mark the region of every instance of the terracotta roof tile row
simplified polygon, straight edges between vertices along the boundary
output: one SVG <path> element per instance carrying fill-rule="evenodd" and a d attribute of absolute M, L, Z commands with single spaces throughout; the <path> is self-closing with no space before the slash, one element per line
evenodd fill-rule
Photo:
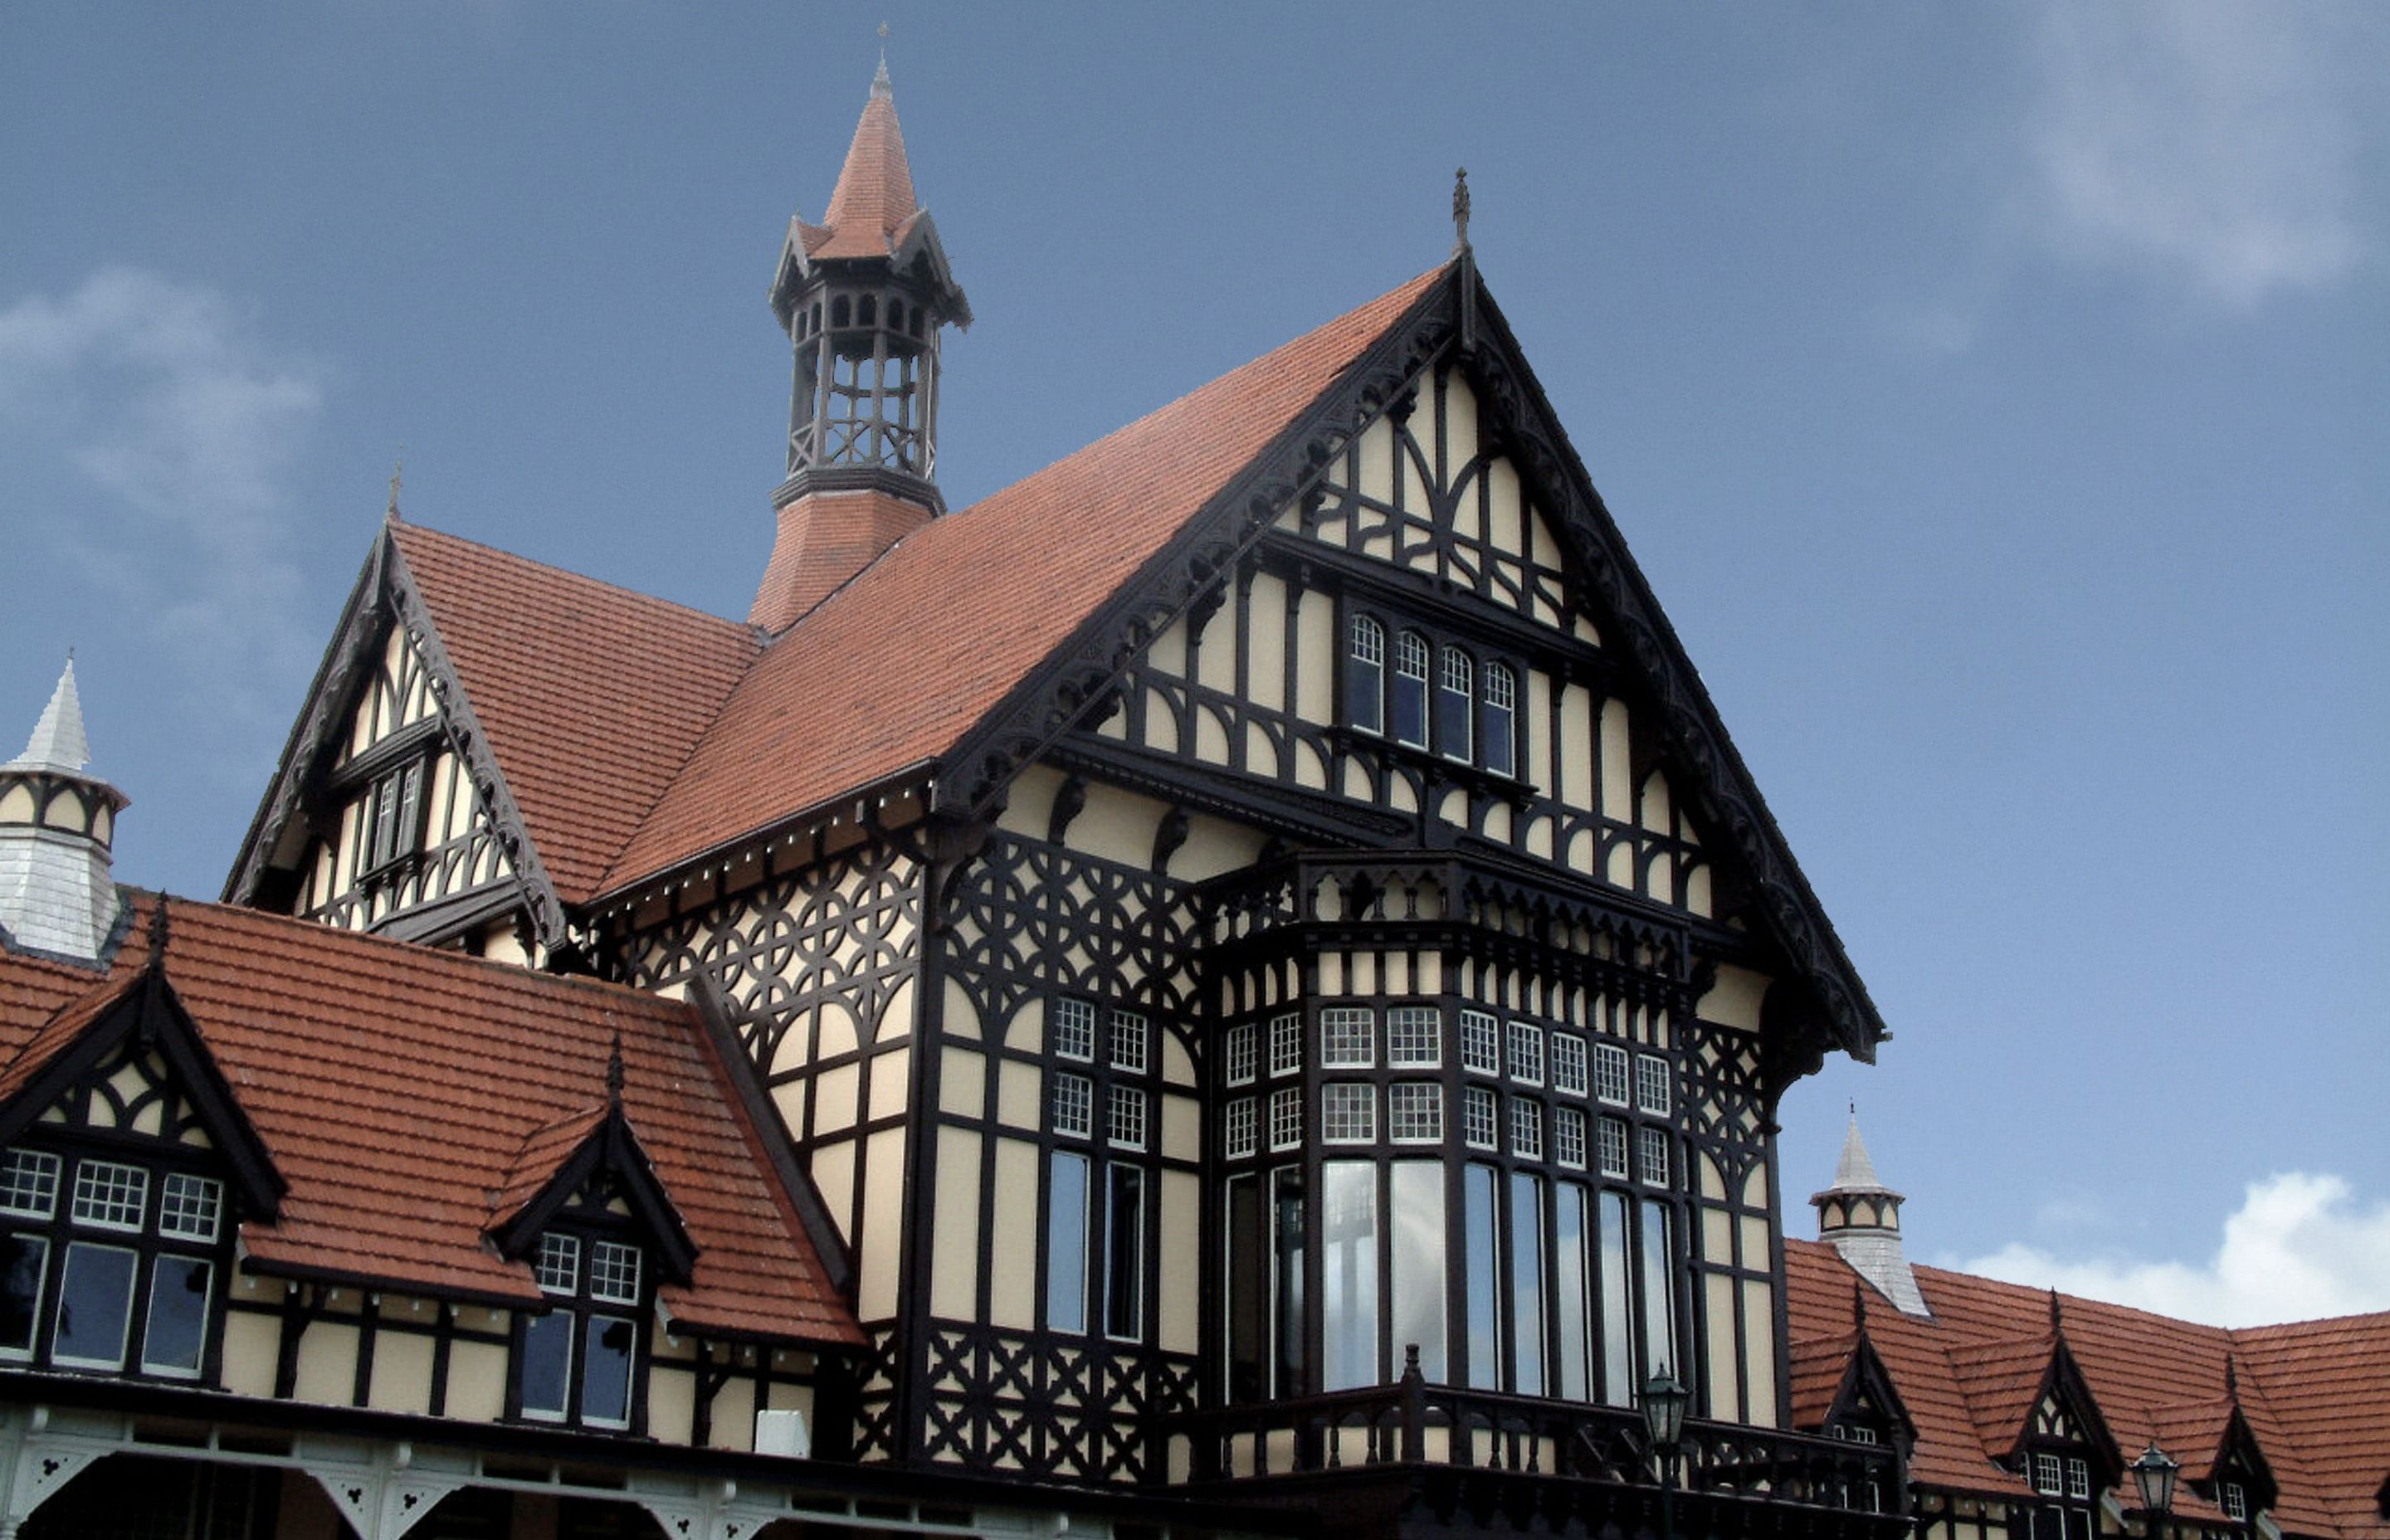
<path fill-rule="evenodd" d="M 662 1286 L 660 1300 L 687 1328 L 795 1341 L 854 1343 L 861 1336 L 804 1233 L 790 1195 L 776 1188 L 692 1007 L 607 984 L 563 979 L 240 909 L 172 900 L 164 973 L 289 1189 L 275 1222 L 246 1221 L 241 1237 L 252 1264 L 452 1294 L 538 1299 L 528 1265 L 501 1258 L 483 1241 L 495 1203 L 527 1181 L 528 1157 L 602 1099 L 610 1051 L 619 1034 L 625 1068 L 623 1110 L 699 1251 L 691 1282 Z M 45 1024 L 138 977 L 147 953 L 137 943 L 124 947 L 105 977 L 12 955 L 0 956 L 0 1063 L 46 1057 Z"/>
<path fill-rule="evenodd" d="M 2255 1328 L 2213 1328 L 2077 1296 L 2059 1295 L 2060 1321 L 2053 1330 L 2049 1292 L 1922 1265 L 1913 1271 L 1934 1316 L 1927 1321 L 1885 1308 L 1869 1311 L 1865 1328 L 1919 1428 L 1912 1479 L 1953 1490 L 2023 1495 L 2024 1484 L 1992 1462 L 2012 1450 L 2062 1336 L 2127 1462 L 2153 1438 L 2182 1465 L 2186 1482 L 2209 1479 L 2237 1405 L 2281 1491 L 2272 1514 L 2287 1533 L 2357 1540 L 2390 1538 L 2381 1497 L 2390 1476 L 2390 1313 Z M 1829 1245 L 1786 1241 L 1796 1419 L 1822 1416 L 1832 1391 L 1815 1392 L 1833 1359 L 1846 1362 L 1856 1325 L 1851 1271 Z M 2177 1500 L 2185 1516 L 2224 1521 L 2211 1503 L 2184 1486 Z"/>

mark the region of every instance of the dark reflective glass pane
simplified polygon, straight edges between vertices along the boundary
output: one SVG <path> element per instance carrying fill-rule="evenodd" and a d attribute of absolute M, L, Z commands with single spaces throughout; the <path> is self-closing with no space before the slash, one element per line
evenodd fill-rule
<path fill-rule="evenodd" d="M 135 1256 L 131 1251 L 77 1243 L 69 1246 L 60 1285 L 58 1326 L 52 1355 L 57 1360 L 120 1367 L 124 1357 Z"/>
<path fill-rule="evenodd" d="M 1510 708 L 1489 707 L 1485 712 L 1484 725 L 1484 764 L 1488 770 L 1506 776 L 1515 773 L 1514 713 Z"/>
<path fill-rule="evenodd" d="M 1347 657 L 1345 687 L 1347 708 L 1352 725 L 1357 729 L 1373 733 L 1382 730 L 1382 665 L 1377 661 Z"/>
<path fill-rule="evenodd" d="M 200 1367 L 208 1315 L 212 1269 L 208 1262 L 185 1257 L 162 1256 L 155 1264 L 142 1357 L 145 1369 L 160 1372 L 197 1374 Z"/>
<path fill-rule="evenodd" d="M 1427 717 L 1428 687 L 1425 678 L 1398 673 L 1394 681 L 1391 695 L 1393 737 L 1403 743 L 1424 747 L 1428 740 Z"/>
<path fill-rule="evenodd" d="M 30 1353 L 34 1339 L 43 1279 L 49 1252 L 49 1241 L 39 1237 L 0 1236 L 0 1351 Z"/>
<path fill-rule="evenodd" d="M 1145 1233 L 1145 1173 L 1135 1168 L 1114 1165 L 1110 1170 L 1110 1200 L 1106 1225 L 1106 1332 L 1116 1338 L 1134 1339 L 1141 1335 Z"/>
<path fill-rule="evenodd" d="M 1498 1235 L 1497 1207 L 1498 1174 L 1492 1167 L 1471 1163 L 1464 1171 L 1464 1226 L 1468 1361 L 1468 1383 L 1474 1388 L 1500 1389 Z"/>
<path fill-rule="evenodd" d="M 582 1410 L 584 1421 L 620 1425 L 628 1423 L 631 1375 L 636 1331 L 633 1321 L 617 1317 L 591 1317 L 585 1351 L 583 1371 Z"/>
<path fill-rule="evenodd" d="M 525 1416 L 559 1418 L 565 1415 L 573 1332 L 573 1317 L 562 1312 L 550 1312 L 529 1319 L 524 1323 L 520 1369 L 521 1408 Z"/>

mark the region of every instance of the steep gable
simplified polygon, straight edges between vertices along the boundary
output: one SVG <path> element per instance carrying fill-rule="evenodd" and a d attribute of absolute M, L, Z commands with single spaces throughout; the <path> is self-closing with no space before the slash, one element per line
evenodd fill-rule
<path fill-rule="evenodd" d="M 633 887 L 906 772 L 954 762 L 956 751 L 1031 691 L 1079 635 L 1098 631 L 1127 585 L 1200 509 L 1224 497 L 1274 439 L 1429 292 L 1439 274 L 1431 273 L 1172 404 L 1028 479 L 912 534 L 777 640 L 754 665 L 603 881 L 606 892 Z M 994 794 L 1005 772 L 993 762 L 964 765 L 964 796 Z M 1060 732 L 1075 710 L 1034 730 L 1041 739 Z M 1094 672 L 1118 667 L 1108 651 Z"/>

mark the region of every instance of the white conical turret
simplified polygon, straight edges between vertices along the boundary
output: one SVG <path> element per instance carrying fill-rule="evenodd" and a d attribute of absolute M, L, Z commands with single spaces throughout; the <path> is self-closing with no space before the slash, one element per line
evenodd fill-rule
<path fill-rule="evenodd" d="M 84 961 L 97 961 L 118 919 L 122 901 L 109 873 L 114 819 L 128 800 L 110 784 L 84 773 L 90 754 L 71 658 L 20 755 L 0 766 L 0 944 Z"/>
<path fill-rule="evenodd" d="M 1819 1238 L 1834 1247 L 1843 1259 L 1902 1313 L 1922 1317 L 1931 1315 L 1905 1256 L 1898 1216 L 1904 1196 L 1881 1182 L 1860 1133 L 1854 1106 L 1831 1187 L 1810 1197 L 1819 1214 Z"/>

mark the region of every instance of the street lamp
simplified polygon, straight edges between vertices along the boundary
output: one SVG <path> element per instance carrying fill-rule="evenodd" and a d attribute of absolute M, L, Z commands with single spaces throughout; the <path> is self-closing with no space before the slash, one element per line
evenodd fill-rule
<path fill-rule="evenodd" d="M 2173 1500 L 2179 1464 L 2163 1452 L 2153 1438 L 2148 1447 L 2130 1468 L 2138 1488 L 2146 1519 L 2148 1540 L 2158 1540 Z"/>
<path fill-rule="evenodd" d="M 1651 1448 L 1660 1460 L 1663 1487 L 1663 1540 L 1675 1540 L 1673 1508 L 1677 1461 L 1681 1449 L 1684 1417 L 1691 1395 L 1689 1388 L 1674 1378 L 1664 1366 L 1643 1387 L 1641 1408 Z"/>

